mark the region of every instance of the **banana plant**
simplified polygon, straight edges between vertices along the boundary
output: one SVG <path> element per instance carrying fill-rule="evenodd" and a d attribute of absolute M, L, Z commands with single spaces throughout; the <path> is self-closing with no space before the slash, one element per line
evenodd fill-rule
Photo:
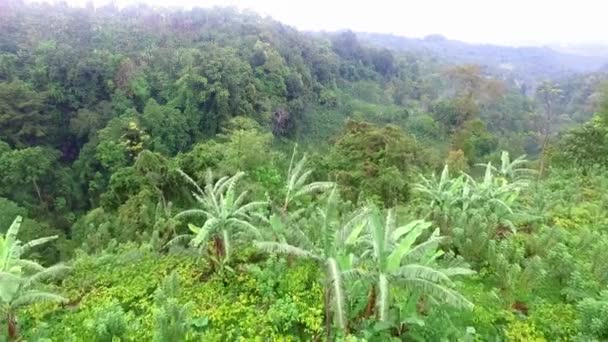
<path fill-rule="evenodd" d="M 222 177 L 217 182 L 213 183 L 213 175 L 211 171 L 207 171 L 206 182 L 204 189 L 185 173 L 180 171 L 181 175 L 194 187 L 193 195 L 200 207 L 183 211 L 175 215 L 176 219 L 200 216 L 207 218 L 201 227 L 191 223 L 187 224 L 191 233 L 176 236 L 167 245 L 171 245 L 184 240 L 190 240 L 191 247 L 198 248 L 202 252 L 210 238 L 213 242 L 213 252 L 210 257 L 222 269 L 230 259 L 233 240 L 238 240 L 241 236 L 246 235 L 260 237 L 260 230 L 250 222 L 254 219 L 252 212 L 267 207 L 267 201 L 246 202 L 247 191 L 241 192 L 237 197 L 236 190 L 236 184 L 245 175 L 242 171 L 231 177 Z"/>
<path fill-rule="evenodd" d="M 305 239 L 299 241 L 299 245 L 290 244 L 285 241 L 280 242 L 274 241 L 263 241 L 254 243 L 258 248 L 266 252 L 291 255 L 296 257 L 314 260 L 325 268 L 325 300 L 327 332 L 330 333 L 329 324 L 331 316 L 333 316 L 334 324 L 339 328 L 346 331 L 348 327 L 348 322 L 345 301 L 344 284 L 345 280 L 355 277 L 360 271 L 354 267 L 355 258 L 351 248 L 356 245 L 360 234 L 364 228 L 366 214 L 365 210 L 358 211 L 346 220 L 341 220 L 337 206 L 338 202 L 337 191 L 334 187 L 328 195 L 326 205 L 322 208 L 318 208 L 316 219 L 311 222 L 319 227 L 319 234 L 315 240 Z"/>
<path fill-rule="evenodd" d="M 334 187 L 336 183 L 330 182 L 307 182 L 308 178 L 312 172 L 310 169 L 306 170 L 305 167 L 307 160 L 306 154 L 297 162 L 294 161 L 297 154 L 297 144 L 293 150 L 287 175 L 287 180 L 285 188 L 286 192 L 282 208 L 283 212 L 287 212 L 288 208 L 297 199 L 316 192 L 322 192 L 330 189 Z"/>
<path fill-rule="evenodd" d="M 21 307 L 42 302 L 66 302 L 65 297 L 38 289 L 39 285 L 46 280 L 58 277 L 70 268 L 60 264 L 46 268 L 32 260 L 22 259 L 23 254 L 33 247 L 44 244 L 56 239 L 58 236 L 53 236 L 41 238 L 22 243 L 17 237 L 22 221 L 22 217 L 17 216 L 5 235 L 0 235 L 0 306 L 7 322 L 7 332 L 10 340 L 16 340 L 18 336 L 16 311 Z"/>
<path fill-rule="evenodd" d="M 533 169 L 526 168 L 520 166 L 527 164 L 528 160 L 525 159 L 526 155 L 521 155 L 515 159 L 511 160 L 508 151 L 502 151 L 501 156 L 501 163 L 500 168 L 493 169 L 501 176 L 512 182 L 523 179 L 528 175 L 531 175 L 537 173 L 537 171 Z"/>
<path fill-rule="evenodd" d="M 375 312 L 378 320 L 384 322 L 389 321 L 389 309 L 392 303 L 390 290 L 392 285 L 404 286 L 412 296 L 425 295 L 433 298 L 438 301 L 461 308 L 472 308 L 472 304 L 454 289 L 454 285 L 449 276 L 462 275 L 468 275 L 475 272 L 467 268 L 439 268 L 435 262 L 442 253 L 438 247 L 443 238 L 439 236 L 439 230 L 433 231 L 428 238 L 419 241 L 425 232 L 431 227 L 431 223 L 423 220 L 413 221 L 403 226 L 397 227 L 395 214 L 393 209 L 388 210 L 384 220 L 379 209 L 374 208 L 370 212 L 367 226 L 367 230 L 362 239 L 366 248 L 361 258 L 371 260 L 366 275 L 372 277 L 374 283 L 370 291 L 367 316 L 372 313 L 370 309 L 375 303 Z"/>
<path fill-rule="evenodd" d="M 449 233 L 450 218 L 453 214 L 455 209 L 461 205 L 463 196 L 467 195 L 465 183 L 466 181 L 464 176 L 460 176 L 456 178 L 451 178 L 449 172 L 449 168 L 446 164 L 439 178 L 434 174 L 429 178 L 421 176 L 421 182 L 415 185 L 414 189 L 425 196 L 429 200 L 430 214 L 431 218 L 439 223 L 440 229 L 444 234 Z"/>

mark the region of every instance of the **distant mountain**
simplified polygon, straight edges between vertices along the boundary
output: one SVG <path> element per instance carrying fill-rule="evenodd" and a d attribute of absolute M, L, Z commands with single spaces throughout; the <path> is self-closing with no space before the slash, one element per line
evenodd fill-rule
<path fill-rule="evenodd" d="M 578 55 L 587 56 L 595 56 L 608 57 L 608 45 L 596 44 L 571 44 L 569 45 L 549 45 L 549 47 L 557 51 L 562 53 Z"/>
<path fill-rule="evenodd" d="M 417 53 L 426 53 L 454 63 L 473 63 L 487 66 L 497 72 L 504 71 L 504 74 L 509 74 L 522 81 L 534 83 L 540 79 L 549 78 L 553 79 L 567 76 L 577 73 L 584 73 L 597 71 L 608 64 L 608 48 L 605 55 L 593 56 L 587 55 L 561 52 L 548 47 L 514 47 L 480 44 L 472 44 L 448 39 L 439 35 L 431 35 L 422 39 L 402 37 L 388 34 L 368 33 L 357 33 L 357 37 L 362 41 L 378 47 Z"/>

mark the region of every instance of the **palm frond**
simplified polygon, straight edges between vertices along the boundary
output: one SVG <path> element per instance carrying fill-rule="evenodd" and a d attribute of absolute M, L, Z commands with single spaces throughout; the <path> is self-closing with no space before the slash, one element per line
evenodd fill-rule
<path fill-rule="evenodd" d="M 259 201 L 255 202 L 251 202 L 242 206 L 233 213 L 236 215 L 245 215 L 248 213 L 257 209 L 263 208 L 268 206 L 268 202 L 264 201 Z"/>
<path fill-rule="evenodd" d="M 302 186 L 292 197 L 292 198 L 296 198 L 316 192 L 320 192 L 325 191 L 335 186 L 335 183 L 331 182 L 315 182 Z"/>
<path fill-rule="evenodd" d="M 254 244 L 257 248 L 261 250 L 269 253 L 273 253 L 291 255 L 302 258 L 310 258 L 318 260 L 321 259 L 316 255 L 309 251 L 286 243 L 268 242 L 255 242 Z"/>
<path fill-rule="evenodd" d="M 197 230 L 194 236 L 190 240 L 189 244 L 194 247 L 198 247 L 202 244 L 206 242 L 209 236 L 209 234 L 217 224 L 218 220 L 216 218 L 212 218 L 207 220 L 204 225 Z"/>
<path fill-rule="evenodd" d="M 47 292 L 33 290 L 25 292 L 11 302 L 12 307 L 18 307 L 37 303 L 46 302 L 62 303 L 69 301 L 65 297 L 55 294 Z"/>
<path fill-rule="evenodd" d="M 410 261 L 419 260 L 422 256 L 427 255 L 435 249 L 441 242 L 445 240 L 445 237 L 435 236 L 437 237 L 432 237 L 425 241 L 419 244 L 412 248 L 406 253 L 401 256 L 404 261 Z"/>
<path fill-rule="evenodd" d="M 204 193 L 204 192 L 196 182 L 190 176 L 180 169 L 177 169 L 178 174 L 179 174 L 191 185 L 197 190 L 197 192 L 201 194 Z"/>
<path fill-rule="evenodd" d="M 477 272 L 468 268 L 462 267 L 449 267 L 451 268 L 442 269 L 438 270 L 447 276 L 449 277 L 458 276 L 467 276 L 476 274 Z"/>
<path fill-rule="evenodd" d="M 178 235 L 165 244 L 164 248 L 171 247 L 185 241 L 190 241 L 193 237 L 192 235 L 188 234 L 181 234 L 183 235 Z"/>
<path fill-rule="evenodd" d="M 396 247 L 390 254 L 387 259 L 387 263 L 386 267 L 390 270 L 394 270 L 398 268 L 401 263 L 402 259 L 412 251 L 412 247 L 415 242 L 422 233 L 425 227 L 424 225 L 416 225 L 407 235 L 398 242 Z"/>
<path fill-rule="evenodd" d="M 26 286 L 28 286 L 42 282 L 51 279 L 60 277 L 72 269 L 72 268 L 62 264 L 58 264 L 54 265 L 34 274 L 27 279 Z"/>
<path fill-rule="evenodd" d="M 28 271 L 34 271 L 36 272 L 44 270 L 44 267 L 38 263 L 34 261 L 26 259 L 17 259 L 19 260 L 15 260 L 13 264 L 18 266 Z"/>
<path fill-rule="evenodd" d="M 395 273 L 399 278 L 408 279 L 421 279 L 429 281 L 435 283 L 443 283 L 450 284 L 452 283 L 449 277 L 444 273 L 440 271 L 430 267 L 418 264 L 408 264 L 399 268 Z"/>
<path fill-rule="evenodd" d="M 430 296 L 436 300 L 458 308 L 472 309 L 475 306 L 463 296 L 454 290 L 445 286 L 437 284 L 427 280 L 417 278 L 415 279 L 408 279 L 404 280 L 404 283 L 411 288 L 421 292 L 426 295 Z"/>
<path fill-rule="evenodd" d="M 35 239 L 30 241 L 22 245 L 22 253 L 24 253 L 28 251 L 32 248 L 49 242 L 57 239 L 59 235 L 53 235 L 55 236 L 51 236 Z"/>
<path fill-rule="evenodd" d="M 260 236 L 260 232 L 259 229 L 250 223 L 246 221 L 235 218 L 230 218 L 226 221 L 230 224 L 242 227 L 242 228 L 246 228 L 249 232 L 254 233 L 256 236 Z"/>
<path fill-rule="evenodd" d="M 179 219 L 179 218 L 197 216 L 203 216 L 207 217 L 211 215 L 207 211 L 200 209 L 189 209 L 181 212 L 177 214 L 174 218 Z"/>

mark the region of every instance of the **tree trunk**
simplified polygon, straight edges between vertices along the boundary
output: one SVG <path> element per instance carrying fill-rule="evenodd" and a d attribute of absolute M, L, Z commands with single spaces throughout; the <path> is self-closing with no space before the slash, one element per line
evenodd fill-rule
<path fill-rule="evenodd" d="M 374 310 L 376 302 L 376 291 L 375 286 L 372 285 L 369 292 L 367 305 L 365 311 L 364 318 L 367 319 L 371 317 L 374 313 Z"/>
<path fill-rule="evenodd" d="M 218 260 L 222 260 L 225 256 L 224 244 L 222 239 L 219 237 L 215 237 L 213 243 L 214 241 L 214 250 L 215 254 L 218 258 Z"/>
<path fill-rule="evenodd" d="M 15 317 L 13 313 L 9 312 L 7 315 L 8 335 L 8 340 L 11 341 L 16 341 L 18 336 L 18 330 L 17 323 Z"/>
<path fill-rule="evenodd" d="M 543 141 L 541 145 L 541 155 L 539 169 L 539 173 L 538 178 L 541 179 L 543 178 L 545 167 L 546 149 L 547 145 L 548 137 L 546 134 L 543 138 Z"/>
<path fill-rule="evenodd" d="M 43 204 L 43 200 L 42 198 L 40 189 L 35 179 L 32 179 L 32 182 L 34 187 L 37 194 L 37 196 L 41 204 Z"/>
<path fill-rule="evenodd" d="M 331 335 L 331 324 L 330 303 L 330 293 L 327 287 L 324 291 L 325 318 L 326 340 L 326 341 L 330 341 Z"/>

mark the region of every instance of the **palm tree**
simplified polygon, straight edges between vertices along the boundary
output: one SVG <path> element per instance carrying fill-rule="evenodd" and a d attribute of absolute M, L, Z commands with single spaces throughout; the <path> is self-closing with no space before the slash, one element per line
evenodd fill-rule
<path fill-rule="evenodd" d="M 335 186 L 335 183 L 331 182 L 317 182 L 307 183 L 308 178 L 313 171 L 304 169 L 307 159 L 305 154 L 300 160 L 300 161 L 294 164 L 294 162 L 297 152 L 297 145 L 296 145 L 292 154 L 287 175 L 286 192 L 282 208 L 283 212 L 287 211 L 290 204 L 295 200 L 303 196 L 316 192 L 328 190 Z"/>
<path fill-rule="evenodd" d="M 237 197 L 235 188 L 238 181 L 245 175 L 242 171 L 231 177 L 223 177 L 213 184 L 213 175 L 211 171 L 207 172 L 206 183 L 203 190 L 192 178 L 180 170 L 180 174 L 194 187 L 193 195 L 201 207 L 180 212 L 174 217 L 178 219 L 195 216 L 202 216 L 207 219 L 201 227 L 191 224 L 187 224 L 192 233 L 177 236 L 168 243 L 171 244 L 186 239 L 190 240 L 190 245 L 196 248 L 203 247 L 210 238 L 213 242 L 213 251 L 212 260 L 222 268 L 230 260 L 231 252 L 231 241 L 242 234 L 249 233 L 260 237 L 259 229 L 251 223 L 253 211 L 267 206 L 267 202 L 261 201 L 245 203 L 247 191 L 241 192 Z"/>
<path fill-rule="evenodd" d="M 415 243 L 432 224 L 422 220 L 417 220 L 401 227 L 396 227 L 396 220 L 393 208 L 387 211 L 386 219 L 382 219 L 380 210 L 374 208 L 369 215 L 367 232 L 362 239 L 367 247 L 361 258 L 370 256 L 371 262 L 367 274 L 372 276 L 376 280 L 370 291 L 367 316 L 371 314 L 374 303 L 378 321 L 387 321 L 391 303 L 390 290 L 390 284 L 395 283 L 403 284 L 413 294 L 423 294 L 456 307 L 472 308 L 472 304 L 456 291 L 449 276 L 475 273 L 467 268 L 438 268 L 433 262 L 441 253 L 437 248 L 443 238 L 439 236 L 439 231 L 435 230 L 428 238 L 417 244 Z"/>
<path fill-rule="evenodd" d="M 21 259 L 22 255 L 31 248 L 55 240 L 57 236 L 46 237 L 33 240 L 24 244 L 16 238 L 22 222 L 22 217 L 17 216 L 5 235 L 0 235 L 0 304 L 7 321 L 8 336 L 12 341 L 18 336 L 16 313 L 19 308 L 41 302 L 65 302 L 65 298 L 56 294 L 36 289 L 43 281 L 56 277 L 70 268 L 63 265 L 57 265 L 46 268 L 33 260 Z"/>
<path fill-rule="evenodd" d="M 330 333 L 329 324 L 332 314 L 337 327 L 347 330 L 347 319 L 344 289 L 344 279 L 355 275 L 359 271 L 353 268 L 354 256 L 348 248 L 356 244 L 359 235 L 364 227 L 365 211 L 358 211 L 342 224 L 337 207 L 338 198 L 337 191 L 334 187 L 328 196 L 326 206 L 322 209 L 318 208 L 318 217 L 319 233 L 318 240 L 313 242 L 304 235 L 295 246 L 285 241 L 279 242 L 272 241 L 256 242 L 256 246 L 262 250 L 274 253 L 286 254 L 301 258 L 313 259 L 325 268 L 325 301 L 327 333 Z"/>

